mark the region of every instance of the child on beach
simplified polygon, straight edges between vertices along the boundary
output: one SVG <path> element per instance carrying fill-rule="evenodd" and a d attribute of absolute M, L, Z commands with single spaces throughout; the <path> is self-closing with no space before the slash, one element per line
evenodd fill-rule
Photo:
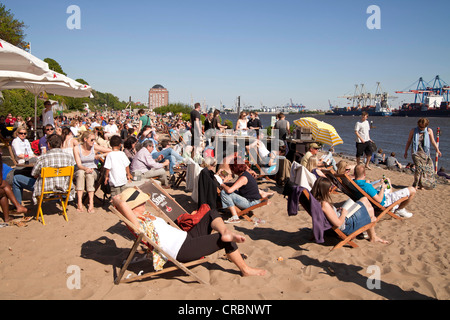
<path fill-rule="evenodd" d="M 105 162 L 104 167 L 106 171 L 105 185 L 109 184 L 111 188 L 111 195 L 112 197 L 119 194 L 126 189 L 125 188 L 128 181 L 131 181 L 132 177 L 129 166 L 130 166 L 130 161 L 126 155 L 121 149 L 121 138 L 118 136 L 112 136 L 110 142 L 112 150 L 107 156 Z"/>

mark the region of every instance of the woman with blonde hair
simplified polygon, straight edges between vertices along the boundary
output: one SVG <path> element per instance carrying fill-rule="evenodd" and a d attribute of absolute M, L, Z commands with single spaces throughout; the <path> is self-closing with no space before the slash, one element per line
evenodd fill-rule
<path fill-rule="evenodd" d="M 346 174 L 350 177 L 354 178 L 354 172 L 353 174 L 354 167 L 346 160 L 340 160 L 337 164 L 337 173 L 340 174 Z"/>
<path fill-rule="evenodd" d="M 318 167 L 318 160 L 317 156 L 313 156 L 309 158 L 308 161 L 306 168 L 312 173 L 317 177 L 315 178 L 321 177 L 325 177 L 325 175 Z"/>
<path fill-rule="evenodd" d="M 26 126 L 21 126 L 14 132 L 13 137 L 15 138 L 12 142 L 11 146 L 17 160 L 19 164 L 23 164 L 31 158 L 36 157 L 33 151 L 30 143 L 26 136 L 28 132 Z"/>
<path fill-rule="evenodd" d="M 85 131 L 79 138 L 79 145 L 74 147 L 73 150 L 74 157 L 77 165 L 77 170 L 74 175 L 75 181 L 75 186 L 78 200 L 77 207 L 77 212 L 83 212 L 82 197 L 85 189 L 87 191 L 89 198 L 89 202 L 88 213 L 92 213 L 94 210 L 94 204 L 95 182 L 98 178 L 97 165 L 96 161 L 103 155 L 98 155 L 98 153 L 108 153 L 112 151 L 111 149 L 102 147 L 95 143 L 95 136 L 93 132 L 89 131 Z"/>

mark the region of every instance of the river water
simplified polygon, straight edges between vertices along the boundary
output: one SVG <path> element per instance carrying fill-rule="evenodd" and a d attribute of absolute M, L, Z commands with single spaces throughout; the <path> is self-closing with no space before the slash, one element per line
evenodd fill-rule
<path fill-rule="evenodd" d="M 396 157 L 400 163 L 405 164 L 412 162 L 411 151 L 408 149 L 408 158 L 404 159 L 404 152 L 410 130 L 417 126 L 418 117 L 369 117 L 368 122 L 373 121 L 373 128 L 370 132 L 371 139 L 376 143 L 377 147 L 382 149 L 387 157 L 392 152 L 396 152 Z M 345 116 L 311 115 L 287 114 L 286 118 L 292 126 L 294 121 L 304 117 L 310 116 L 333 125 L 344 142 L 344 144 L 335 147 L 335 153 L 341 153 L 355 157 L 356 149 L 355 145 L 356 139 L 354 131 L 354 127 L 360 116 Z M 442 166 L 450 173 L 450 119 L 443 117 L 441 118 L 429 118 L 430 122 L 429 126 L 433 131 L 436 139 L 437 128 L 440 127 L 439 147 L 442 153 L 442 158 L 439 158 L 438 168 Z M 260 118 L 263 125 L 266 128 L 271 125 L 271 119 L 274 114 L 260 114 Z M 236 127 L 237 114 L 221 114 L 222 120 L 231 120 Z M 435 149 L 432 147 L 431 155 L 434 163 L 435 155 Z"/>

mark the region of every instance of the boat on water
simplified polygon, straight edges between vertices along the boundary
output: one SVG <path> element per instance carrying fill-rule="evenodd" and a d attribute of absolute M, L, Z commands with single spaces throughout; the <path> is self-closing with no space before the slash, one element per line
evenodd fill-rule
<path fill-rule="evenodd" d="M 450 104 L 446 101 L 442 101 L 439 106 L 431 105 L 424 103 L 406 103 L 402 105 L 400 109 L 394 111 L 392 116 L 397 116 L 420 117 L 450 117 Z"/>
<path fill-rule="evenodd" d="M 415 94 L 414 103 L 404 103 L 398 110 L 394 110 L 393 116 L 424 117 L 450 117 L 450 105 L 449 98 L 450 86 L 437 75 L 433 80 L 427 83 L 424 82 L 422 77 L 418 80 L 418 84 L 416 90 L 402 91 L 396 91 L 396 93 Z"/>
<path fill-rule="evenodd" d="M 362 84 L 360 88 L 357 84 L 353 95 L 345 96 L 339 98 L 345 98 L 353 102 L 353 106 L 349 107 L 338 107 L 330 105 L 330 111 L 325 113 L 327 115 L 357 116 L 361 115 L 364 110 L 371 116 L 383 116 L 385 117 L 390 116 L 393 114 L 388 100 L 390 96 L 387 92 L 382 92 L 380 82 L 377 82 L 377 86 L 375 94 L 367 93 L 364 90 L 364 84 Z"/>

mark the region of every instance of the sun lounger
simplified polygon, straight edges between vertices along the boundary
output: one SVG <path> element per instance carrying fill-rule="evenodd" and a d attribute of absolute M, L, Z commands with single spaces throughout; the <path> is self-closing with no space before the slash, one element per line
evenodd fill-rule
<path fill-rule="evenodd" d="M 178 270 L 178 269 L 183 271 L 188 275 L 193 277 L 198 282 L 202 284 L 207 284 L 207 282 L 202 279 L 187 268 L 189 267 L 204 263 L 208 261 L 208 259 L 204 258 L 187 263 L 181 263 L 168 254 L 135 226 L 118 211 L 114 206 L 110 206 L 109 208 L 119 219 L 123 221 L 133 234 L 135 235 L 136 239 L 126 259 L 114 281 L 115 284 L 126 283 L 143 280 L 159 275 L 173 271 Z M 171 267 L 167 267 L 160 271 L 156 271 L 131 277 L 129 276 L 124 279 L 122 279 L 128 267 L 132 261 L 140 245 L 145 245 L 149 250 L 156 249 L 169 259 L 175 266 Z M 160 216 L 170 224 L 177 228 L 179 228 L 163 211 L 159 210 Z"/>
<path fill-rule="evenodd" d="M 317 243 L 323 243 L 323 232 L 329 229 L 333 229 L 336 233 L 342 240 L 336 245 L 331 249 L 333 250 L 338 249 L 348 244 L 355 249 L 359 246 L 353 241 L 359 234 L 373 227 L 377 222 L 373 222 L 366 225 L 347 236 L 338 228 L 331 225 L 321 208 L 320 204 L 310 193 L 307 188 L 303 188 L 299 196 L 299 202 L 312 218 L 313 224 L 313 233 Z M 312 205 L 313 202 L 316 202 L 316 205 Z"/>
<path fill-rule="evenodd" d="M 375 200 L 370 196 L 349 177 L 345 174 L 334 174 L 330 172 L 326 172 L 325 174 L 332 182 L 339 189 L 345 194 L 350 197 L 353 201 L 357 202 L 360 198 L 365 197 L 369 200 L 374 208 L 375 212 L 378 221 L 386 214 L 388 214 L 394 218 L 400 220 L 404 220 L 398 216 L 393 213 L 392 209 L 404 201 L 408 199 L 407 197 L 402 198 L 392 204 L 388 207 L 385 207 Z"/>

